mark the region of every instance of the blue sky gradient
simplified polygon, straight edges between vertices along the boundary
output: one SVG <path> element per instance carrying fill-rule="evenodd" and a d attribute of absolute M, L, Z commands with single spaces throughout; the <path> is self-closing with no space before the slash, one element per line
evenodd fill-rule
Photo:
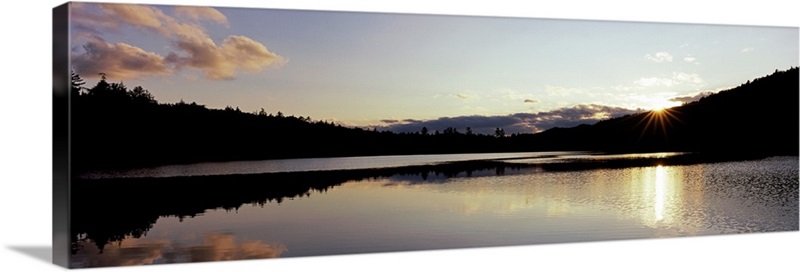
<path fill-rule="evenodd" d="M 171 6 L 139 6 L 82 4 L 74 6 L 72 27 L 73 67 L 93 86 L 99 72 L 107 73 L 110 81 L 145 87 L 162 103 L 193 101 L 215 109 L 235 105 L 245 111 L 265 110 L 355 126 L 400 130 L 415 122 L 488 118 L 492 120 L 524 116 L 546 116 L 557 119 L 539 124 L 533 119 L 505 126 L 509 132 L 535 132 L 555 126 L 589 123 L 631 112 L 680 105 L 674 98 L 722 90 L 761 76 L 798 65 L 798 28 L 791 27 L 736 26 L 487 17 L 227 8 L 177 9 Z M 579 112 L 567 109 L 581 109 L 581 115 L 563 116 L 550 113 Z M 473 130 L 491 134 L 491 123 Z M 103 52 L 107 58 L 91 57 Z"/>

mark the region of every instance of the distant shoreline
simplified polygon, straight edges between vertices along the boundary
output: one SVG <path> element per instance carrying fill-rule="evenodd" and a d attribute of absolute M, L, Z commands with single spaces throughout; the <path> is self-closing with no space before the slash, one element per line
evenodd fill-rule
<path fill-rule="evenodd" d="M 336 169 L 297 171 L 290 171 L 255 173 L 216 174 L 204 175 L 179 175 L 160 177 L 101 177 L 97 178 L 75 177 L 74 181 L 113 180 L 185 179 L 200 179 L 233 178 L 251 176 L 255 178 L 262 176 L 266 178 L 272 175 L 299 175 L 308 174 L 321 177 L 328 175 L 367 176 L 388 176 L 400 174 L 415 174 L 425 172 L 435 173 L 439 172 L 454 173 L 477 171 L 493 168 L 534 169 L 557 172 L 599 169 L 611 169 L 635 167 L 682 165 L 735 161 L 755 160 L 784 155 L 724 154 L 714 154 L 683 152 L 669 152 L 676 155 L 661 157 L 603 158 L 603 156 L 619 155 L 622 153 L 603 153 L 597 152 L 593 154 L 599 157 L 577 158 L 560 158 L 540 163 L 516 162 L 531 159 L 545 159 L 551 157 L 543 156 L 513 157 L 451 161 L 401 166 L 356 168 L 352 169 Z M 664 153 L 637 153 L 636 155 Z"/>

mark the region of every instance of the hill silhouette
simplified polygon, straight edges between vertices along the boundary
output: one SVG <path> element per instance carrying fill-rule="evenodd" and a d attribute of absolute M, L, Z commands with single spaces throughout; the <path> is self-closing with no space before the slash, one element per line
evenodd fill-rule
<path fill-rule="evenodd" d="M 615 152 L 691 151 L 730 155 L 798 155 L 800 134 L 798 71 L 797 67 L 784 71 L 776 71 L 770 75 L 752 80 L 737 87 L 704 97 L 697 101 L 660 111 L 645 112 L 603 121 L 593 125 L 583 125 L 571 128 L 554 128 L 535 135 L 522 135 L 518 141 L 534 143 L 528 148 L 539 150 L 591 150 Z"/>
<path fill-rule="evenodd" d="M 215 161 L 354 156 L 572 150 L 616 152 L 692 151 L 722 154 L 765 155 L 797 155 L 799 134 L 798 105 L 798 67 L 746 82 L 735 88 L 711 95 L 698 101 L 667 109 L 660 113 L 644 112 L 571 128 L 555 128 L 536 134 L 505 135 L 499 127 L 495 135 L 473 134 L 468 127 L 461 132 L 456 128 L 432 132 L 425 130 L 414 133 L 398 133 L 352 128 L 304 117 L 287 116 L 280 112 L 273 114 L 263 110 L 249 113 L 230 106 L 223 109 L 211 109 L 193 102 L 160 103 L 142 86 L 129 89 L 122 83 L 110 83 L 103 77 L 93 88 L 85 88 L 79 75 L 73 73 L 71 102 L 72 126 L 71 151 L 74 173 L 93 169 Z"/>

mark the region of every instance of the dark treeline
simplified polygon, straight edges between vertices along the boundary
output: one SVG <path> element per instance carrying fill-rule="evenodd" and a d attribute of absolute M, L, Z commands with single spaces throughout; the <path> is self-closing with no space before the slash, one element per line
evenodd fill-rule
<path fill-rule="evenodd" d="M 773 74 L 685 105 L 673 108 L 660 115 L 646 112 L 570 128 L 556 128 L 535 134 L 506 135 L 499 127 L 494 135 L 482 135 L 471 133 L 470 129 L 449 128 L 441 132 L 424 130 L 416 133 L 397 133 L 346 127 L 305 117 L 286 116 L 279 112 L 272 114 L 263 109 L 258 112 L 243 112 L 237 108 L 211 109 L 193 102 L 160 103 L 143 87 L 129 88 L 122 83 L 110 83 L 104 78 L 91 88 L 85 88 L 78 74 L 73 76 L 72 112 L 72 168 L 79 171 L 102 168 L 140 166 L 195 162 L 318 157 L 536 151 L 559 150 L 577 150 L 623 152 L 672 151 L 737 152 L 769 154 L 798 154 L 798 68 L 785 71 L 777 71 Z"/>
<path fill-rule="evenodd" d="M 482 160 L 374 169 L 315 171 L 235 175 L 201 176 L 157 178 L 131 178 L 84 180 L 72 184 L 72 215 L 71 225 L 73 253 L 78 251 L 82 241 L 91 241 L 102 251 L 105 246 L 131 237 L 138 238 L 146 235 L 160 217 L 192 218 L 211 210 L 223 209 L 229 211 L 237 210 L 244 205 L 274 205 L 296 198 L 313 197 L 313 194 L 322 193 L 347 182 L 356 182 L 387 178 L 391 180 L 398 177 L 401 182 L 418 183 L 441 183 L 457 181 L 452 177 L 463 177 L 521 175 L 533 173 L 619 168 L 660 165 L 682 165 L 715 161 L 732 160 L 727 157 L 710 157 L 699 154 L 684 154 L 670 157 L 602 160 L 576 160 L 558 163 L 532 164 Z M 151 190 L 135 190 L 131 188 L 158 188 Z"/>
<path fill-rule="evenodd" d="M 73 167 L 79 171 L 90 169 L 214 161 L 319 157 L 419 154 L 512 151 L 512 146 L 503 144 L 499 139 L 503 132 L 498 128 L 498 135 L 480 135 L 470 133 L 468 129 L 463 133 L 453 127 L 441 132 L 396 133 L 347 127 L 323 121 L 314 121 L 309 117 L 286 116 L 279 111 L 273 115 L 263 110 L 249 113 L 229 106 L 224 109 L 211 109 L 193 102 L 160 103 L 146 90 L 141 87 L 130 89 L 122 83 L 108 83 L 104 77 L 92 88 L 84 88 L 82 79 L 77 75 L 73 75 L 72 140 Z"/>

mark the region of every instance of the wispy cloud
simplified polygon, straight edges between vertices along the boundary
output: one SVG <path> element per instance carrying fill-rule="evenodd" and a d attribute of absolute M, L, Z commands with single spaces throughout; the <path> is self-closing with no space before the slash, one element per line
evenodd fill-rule
<path fill-rule="evenodd" d="M 690 73 L 678 72 L 673 72 L 673 77 L 677 82 L 682 83 L 686 83 L 698 85 L 706 83 L 705 82 L 698 74 L 694 73 L 688 74 Z"/>
<path fill-rule="evenodd" d="M 721 87 L 723 88 L 719 88 L 711 90 L 705 90 L 681 96 L 674 97 L 669 99 L 669 101 L 687 103 L 697 101 L 704 97 L 714 94 L 715 94 L 721 91 L 732 89 L 734 87 Z"/>
<path fill-rule="evenodd" d="M 526 99 L 522 102 L 527 103 L 534 103 L 539 102 L 538 100 L 530 99 Z"/>
<path fill-rule="evenodd" d="M 691 63 L 696 63 L 697 59 L 694 57 L 689 56 L 682 59 L 686 62 Z"/>
<path fill-rule="evenodd" d="M 167 53 L 165 58 L 158 54 L 128 55 L 128 61 L 139 56 L 143 59 L 134 62 L 155 62 L 154 57 L 160 57 L 164 68 L 175 72 L 181 69 L 192 68 L 201 71 L 205 78 L 215 80 L 235 78 L 238 71 L 258 72 L 268 67 L 277 67 L 286 63 L 287 59 L 268 50 L 263 44 L 245 36 L 229 36 L 218 45 L 199 23 L 203 21 L 209 21 L 228 26 L 227 18 L 220 12 L 212 8 L 200 7 L 176 7 L 174 17 L 166 14 L 161 10 L 151 6 L 130 4 L 94 4 L 84 3 L 75 6 L 73 18 L 76 30 L 100 37 L 106 32 L 117 32 L 128 28 L 137 29 L 145 34 L 155 34 L 168 39 L 179 50 Z M 132 65 L 118 65 L 114 71 L 102 71 L 112 77 L 121 79 L 148 75 L 148 71 L 137 71 L 130 69 Z M 82 74 L 93 73 L 99 70 L 106 70 L 111 68 L 92 66 L 84 62 L 77 62 L 75 68 Z M 73 59 L 86 59 L 92 57 L 83 55 L 92 54 L 88 49 L 83 52 L 73 53 Z M 112 47 L 107 50 L 116 50 L 123 47 Z M 158 70 L 159 74 L 163 74 L 164 70 Z"/>
<path fill-rule="evenodd" d="M 652 87 L 661 86 L 670 87 L 681 84 L 686 85 L 701 86 L 705 84 L 705 82 L 699 75 L 695 73 L 673 72 L 672 77 L 646 77 L 638 79 L 633 83 L 641 87 Z"/>
<path fill-rule="evenodd" d="M 646 78 L 641 78 L 633 82 L 637 85 L 644 87 L 661 86 L 665 86 L 669 87 L 675 84 L 674 80 L 670 78 L 648 77 L 644 77 Z"/>
<path fill-rule="evenodd" d="M 476 97 L 477 96 L 473 94 L 461 93 L 456 93 L 458 94 L 454 94 L 454 96 L 460 99 L 468 99 Z"/>
<path fill-rule="evenodd" d="M 687 103 L 699 100 L 704 97 L 714 94 L 714 92 L 706 91 L 702 91 L 704 92 L 701 92 L 689 95 L 670 98 L 669 101 L 674 102 L 678 102 Z"/>
<path fill-rule="evenodd" d="M 207 7 L 183 6 L 176 6 L 175 9 L 176 16 L 192 19 L 196 21 L 206 20 L 210 20 L 227 27 L 229 26 L 229 24 L 226 16 L 217 10 L 213 8 Z"/>
<path fill-rule="evenodd" d="M 746 48 L 741 49 L 742 54 L 743 53 L 747 53 L 750 52 L 754 50 L 754 48 L 750 47 Z"/>
<path fill-rule="evenodd" d="M 672 62 L 674 57 L 670 54 L 662 51 L 663 52 L 659 52 L 652 54 L 646 54 L 645 57 L 646 58 L 652 61 L 660 63 L 663 62 Z"/>

